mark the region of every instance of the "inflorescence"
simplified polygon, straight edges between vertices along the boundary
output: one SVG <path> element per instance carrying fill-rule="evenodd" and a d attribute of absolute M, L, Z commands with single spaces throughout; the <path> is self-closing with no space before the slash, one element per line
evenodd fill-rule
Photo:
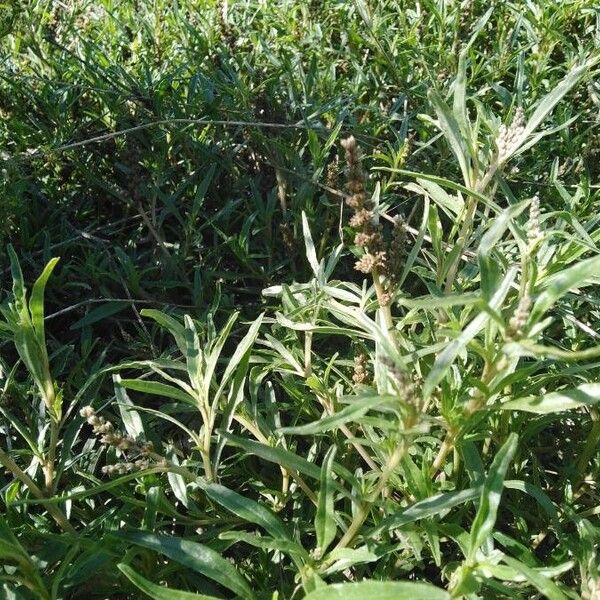
<path fill-rule="evenodd" d="M 129 461 L 103 466 L 102 473 L 109 475 L 120 475 L 148 468 L 150 465 L 150 456 L 154 450 L 152 442 L 148 441 L 140 443 L 133 438 L 114 428 L 113 424 L 102 416 L 98 416 L 94 408 L 90 406 L 85 406 L 80 411 L 80 415 L 86 419 L 88 424 L 92 426 L 94 434 L 100 438 L 100 443 L 107 446 L 112 446 L 124 453 L 128 453 L 137 457 L 135 461 Z"/>

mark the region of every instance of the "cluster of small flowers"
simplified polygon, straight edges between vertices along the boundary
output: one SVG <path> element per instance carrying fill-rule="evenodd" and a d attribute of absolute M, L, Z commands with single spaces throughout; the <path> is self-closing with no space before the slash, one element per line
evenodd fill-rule
<path fill-rule="evenodd" d="M 498 158 L 499 162 L 502 162 L 509 156 L 510 152 L 521 137 L 525 128 L 525 123 L 524 112 L 520 106 L 516 111 L 511 125 L 507 127 L 503 124 L 499 129 L 498 135 L 496 143 L 498 148 Z"/>
<path fill-rule="evenodd" d="M 513 315 L 509 321 L 507 333 L 510 338 L 514 338 L 521 337 L 529 315 L 529 311 L 531 304 L 531 299 L 529 295 L 525 293 L 521 298 L 517 307 Z"/>
<path fill-rule="evenodd" d="M 346 200 L 346 204 L 355 211 L 350 220 L 350 224 L 353 228 L 358 230 L 353 243 L 364 248 L 365 253 L 355 264 L 355 269 L 366 274 L 385 266 L 386 256 L 383 246 L 383 237 L 380 225 L 375 223 L 373 211 L 365 191 L 365 176 L 361 163 L 362 159 L 360 149 L 354 137 L 351 136 L 341 142 L 345 152 L 348 180 L 347 189 L 350 194 Z"/>
<path fill-rule="evenodd" d="M 401 270 L 404 258 L 406 243 L 406 230 L 402 217 L 396 217 L 394 221 L 394 226 L 391 240 L 387 254 L 386 261 L 386 275 L 393 284 L 398 280 Z"/>
<path fill-rule="evenodd" d="M 365 208 L 369 208 L 365 190 L 365 175 L 362 168 L 362 158 L 360 149 L 353 135 L 341 141 L 341 144 L 345 151 L 345 158 L 348 170 L 348 178 L 347 189 L 350 195 L 346 200 L 347 205 L 357 211 Z"/>
<path fill-rule="evenodd" d="M 366 274 L 371 273 L 374 269 L 384 267 L 385 265 L 385 252 L 379 251 L 373 254 L 369 253 L 364 254 L 355 264 L 355 269 Z"/>
<path fill-rule="evenodd" d="M 93 427 L 94 434 L 101 436 L 100 440 L 102 444 L 113 446 L 123 451 L 125 451 L 137 446 L 136 441 L 132 438 L 115 429 L 110 421 L 108 421 L 103 417 L 97 415 L 94 409 L 90 406 L 85 406 L 80 411 L 80 415 L 86 419 L 89 425 Z"/>
<path fill-rule="evenodd" d="M 148 441 L 141 443 L 130 437 L 115 429 L 112 423 L 101 416 L 98 416 L 94 408 L 90 406 L 85 406 L 80 411 L 80 415 L 85 418 L 88 424 L 92 426 L 94 434 L 100 437 L 101 444 L 112 446 L 124 452 L 129 451 L 142 457 L 134 462 L 118 463 L 114 465 L 108 465 L 102 468 L 102 472 L 109 475 L 129 473 L 133 471 L 147 468 L 149 464 L 148 457 L 154 450 L 152 442 Z"/>
<path fill-rule="evenodd" d="M 381 361 L 387 368 L 391 376 L 394 380 L 399 393 L 402 398 L 406 403 L 416 407 L 420 405 L 420 385 L 410 374 L 402 369 L 393 361 L 386 357 L 382 357 Z"/>
<path fill-rule="evenodd" d="M 368 383 L 370 377 L 367 368 L 368 362 L 367 355 L 363 352 L 359 352 L 354 359 L 354 367 L 353 382 L 358 385 Z"/>
<path fill-rule="evenodd" d="M 138 459 L 138 460 L 131 462 L 118 463 L 102 467 L 102 473 L 109 476 L 122 475 L 136 471 L 147 469 L 150 463 L 147 459 Z"/>
<path fill-rule="evenodd" d="M 527 235 L 530 248 L 534 246 L 541 236 L 540 223 L 540 201 L 537 195 L 532 198 L 530 208 L 529 219 L 527 229 Z"/>

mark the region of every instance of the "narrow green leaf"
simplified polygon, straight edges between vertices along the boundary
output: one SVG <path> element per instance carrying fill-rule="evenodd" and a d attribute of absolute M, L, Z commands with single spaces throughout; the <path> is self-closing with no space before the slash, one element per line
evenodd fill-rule
<path fill-rule="evenodd" d="M 199 394 L 208 391 L 203 388 L 203 365 L 204 359 L 195 325 L 193 321 L 189 315 L 184 315 L 184 322 L 185 356 L 188 375 L 192 386 Z"/>
<path fill-rule="evenodd" d="M 117 401 L 119 405 L 119 409 L 122 421 L 125 427 L 127 434 L 135 439 L 144 436 L 144 430 L 142 421 L 138 412 L 133 409 L 134 405 L 128 396 L 125 389 L 121 384 L 121 377 L 116 373 L 113 377 L 114 388 Z"/>
<path fill-rule="evenodd" d="M 450 596 L 446 591 L 426 583 L 410 582 L 402 582 L 370 581 L 366 580 L 356 583 L 334 584 L 314 591 L 305 596 L 304 600 L 449 600 Z"/>
<path fill-rule="evenodd" d="M 117 301 L 107 301 L 107 302 L 100 305 L 100 306 L 89 311 L 85 316 L 78 320 L 70 326 L 70 330 L 77 330 L 108 318 L 131 307 L 127 302 Z"/>
<path fill-rule="evenodd" d="M 242 448 L 251 454 L 253 454 L 273 463 L 278 464 L 288 469 L 302 473 L 316 479 L 320 479 L 320 470 L 318 466 L 290 451 L 280 447 L 269 446 L 259 442 L 245 438 L 240 437 L 224 432 L 220 432 L 223 437 L 232 445 Z"/>
<path fill-rule="evenodd" d="M 570 388 L 537 396 L 533 395 L 515 399 L 497 405 L 497 409 L 521 411 L 540 414 L 547 414 L 569 410 L 583 406 L 592 406 L 600 403 L 600 383 L 587 383 L 574 388 Z"/>
<path fill-rule="evenodd" d="M 595 58 L 570 70 L 564 78 L 554 89 L 541 99 L 533 113 L 530 117 L 526 124 L 523 132 L 519 139 L 514 146 L 511 156 L 518 154 L 521 146 L 525 141 L 537 128 L 541 124 L 554 108 L 562 99 L 582 78 L 598 60 L 598 58 Z"/>
<path fill-rule="evenodd" d="M 494 219 L 491 225 L 481 239 L 478 250 L 478 259 L 480 270 L 482 295 L 486 300 L 490 299 L 496 288 L 499 273 L 498 260 L 494 259 L 493 252 L 499 241 L 513 219 L 517 217 L 528 205 L 530 201 L 525 201 L 518 204 L 510 206 Z"/>
<path fill-rule="evenodd" d="M 210 498 L 234 514 L 248 522 L 253 523 L 262 527 L 272 536 L 276 539 L 290 540 L 291 538 L 284 525 L 276 515 L 268 509 L 254 501 L 239 494 L 219 484 L 212 483 L 208 485 L 199 480 L 199 485 Z"/>
<path fill-rule="evenodd" d="M 303 561 L 310 561 L 310 554 L 301 546 L 295 542 L 283 539 L 275 539 L 269 536 L 262 536 L 241 531 L 227 531 L 219 534 L 219 538 L 225 540 L 232 540 L 246 543 L 255 547 L 270 550 L 278 550 L 282 552 L 300 557 Z"/>
<path fill-rule="evenodd" d="M 233 312 L 230 316 L 212 345 L 209 352 L 207 352 L 205 370 L 203 384 L 203 388 L 208 396 L 212 379 L 214 375 L 217 364 L 223 348 L 239 315 L 239 312 Z"/>
<path fill-rule="evenodd" d="M 567 600 L 567 597 L 553 581 L 535 569 L 528 566 L 522 562 L 511 557 L 504 555 L 502 559 L 506 564 L 524 575 L 528 582 L 532 584 L 535 588 L 549 600 Z"/>
<path fill-rule="evenodd" d="M 370 532 L 370 535 L 374 536 L 384 531 L 388 531 L 418 520 L 436 515 L 468 501 L 476 499 L 481 493 L 481 488 L 466 488 L 468 489 L 458 491 L 442 493 L 420 501 L 405 509 L 384 519 L 375 529 Z"/>
<path fill-rule="evenodd" d="M 237 571 L 231 562 L 212 549 L 204 545 L 172 536 L 142 531 L 122 531 L 114 533 L 118 537 L 133 544 L 147 548 L 168 557 L 187 568 L 197 572 L 217 582 L 231 590 L 236 594 L 244 598 L 253 598 L 253 593 L 248 584 Z"/>
<path fill-rule="evenodd" d="M 52 272 L 60 258 L 53 258 L 48 263 L 36 281 L 33 286 L 31 296 L 29 303 L 29 307 L 32 323 L 40 344 L 45 344 L 44 308 L 44 293 L 47 282 Z"/>
<path fill-rule="evenodd" d="M 143 309 L 139 312 L 142 316 L 151 318 L 161 326 L 168 330 L 173 336 L 181 353 L 185 356 L 186 347 L 185 338 L 185 329 L 177 320 L 161 311 L 154 309 Z"/>
<path fill-rule="evenodd" d="M 264 312 L 253 322 L 248 331 L 244 337 L 237 346 L 233 354 L 229 360 L 218 389 L 215 394 L 213 404 L 215 406 L 229 381 L 234 374 L 240 363 L 246 356 L 256 340 L 264 316 Z"/>
<path fill-rule="evenodd" d="M 310 229 L 305 212 L 303 210 L 302 215 L 302 221 L 303 233 L 306 251 L 306 255 L 309 263 L 314 274 L 315 278 L 319 279 L 320 267 Z"/>
<path fill-rule="evenodd" d="M 426 379 L 423 389 L 423 393 L 424 397 L 429 397 L 435 387 L 444 377 L 456 358 L 462 350 L 483 328 L 490 317 L 488 311 L 482 311 L 475 317 L 456 339 L 452 341 L 438 357 Z M 507 273 L 500 285 L 489 302 L 489 307 L 493 310 L 498 309 L 502 304 L 510 288 L 516 274 L 516 268 L 511 268 Z"/>
<path fill-rule="evenodd" d="M 158 396 L 172 398 L 194 406 L 198 405 L 195 399 L 184 391 L 170 385 L 159 382 L 152 381 L 141 379 L 121 379 L 119 384 L 128 389 Z"/>
<path fill-rule="evenodd" d="M 531 311 L 531 319 L 534 323 L 541 319 L 548 310 L 563 296 L 572 288 L 583 287 L 592 283 L 595 278 L 600 277 L 600 256 L 596 256 L 585 260 L 581 261 L 550 278 L 545 282 L 544 289 L 539 296 L 534 305 Z"/>
<path fill-rule="evenodd" d="M 154 600 L 219 600 L 217 597 L 211 596 L 164 587 L 151 582 L 136 572 L 129 566 L 123 563 L 118 563 L 118 568 L 133 584 L 145 594 Z"/>
<path fill-rule="evenodd" d="M 284 427 L 277 431 L 285 434 L 306 435 L 311 435 L 328 431 L 335 429 L 346 423 L 360 418 L 370 410 L 393 399 L 391 396 L 377 396 L 375 397 L 356 397 L 356 401 L 337 412 L 331 415 L 326 416 L 317 421 L 300 426 Z"/>
<path fill-rule="evenodd" d="M 439 127 L 444 134 L 459 163 L 465 185 L 470 188 L 472 182 L 472 178 L 471 161 L 468 148 L 462 135 L 459 125 L 447 104 L 436 90 L 429 91 L 429 97 L 435 109 L 438 119 Z"/>
<path fill-rule="evenodd" d="M 15 309 L 21 316 L 26 315 L 26 293 L 23 275 L 18 258 L 11 243 L 7 248 L 10 260 L 11 274 L 13 282 L 13 286 L 12 286 L 15 305 Z"/>
<path fill-rule="evenodd" d="M 334 490 L 332 465 L 337 449 L 334 445 L 328 449 L 321 468 L 320 479 L 320 485 L 317 510 L 314 521 L 318 548 L 321 556 L 324 555 L 328 547 L 335 537 L 336 533 L 336 523 L 334 511 Z"/>
<path fill-rule="evenodd" d="M 470 534 L 470 544 L 467 559 L 473 561 L 478 550 L 491 534 L 495 523 L 504 483 L 505 476 L 511 461 L 517 449 L 518 437 L 516 433 L 511 433 L 506 441 L 495 456 L 482 488 L 479 508 L 473 523 Z"/>

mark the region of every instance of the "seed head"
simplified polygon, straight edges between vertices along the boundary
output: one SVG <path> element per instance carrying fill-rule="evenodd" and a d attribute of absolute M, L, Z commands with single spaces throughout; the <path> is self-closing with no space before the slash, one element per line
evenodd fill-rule
<path fill-rule="evenodd" d="M 366 384 L 369 378 L 369 374 L 367 369 L 368 365 L 368 360 L 367 356 L 364 352 L 360 352 L 355 356 L 354 361 L 354 367 L 353 382 L 358 385 L 362 384 Z"/>
<path fill-rule="evenodd" d="M 372 272 L 375 268 L 379 267 L 383 267 L 385 263 L 385 252 L 377 252 L 376 254 L 366 253 L 357 261 L 355 265 L 355 269 L 366 274 Z"/>
<path fill-rule="evenodd" d="M 507 329 L 507 336 L 512 339 L 523 337 L 523 330 L 529 316 L 529 311 L 531 304 L 531 299 L 529 295 L 525 294 L 521 298 L 515 311 L 509 322 Z"/>
<path fill-rule="evenodd" d="M 350 222 L 350 226 L 356 229 L 361 229 L 365 227 L 371 223 L 373 219 L 373 212 L 364 208 L 359 210 L 351 217 Z"/>
<path fill-rule="evenodd" d="M 541 237 L 540 220 L 540 202 L 539 198 L 536 194 L 531 201 L 529 216 L 529 219 L 527 227 L 527 234 L 530 250 Z"/>
<path fill-rule="evenodd" d="M 518 143 L 525 129 L 525 123 L 524 112 L 522 108 L 518 106 L 510 126 L 506 127 L 503 123 L 499 129 L 498 136 L 496 142 L 498 149 L 498 159 L 500 163 L 506 160 L 516 144 Z"/>

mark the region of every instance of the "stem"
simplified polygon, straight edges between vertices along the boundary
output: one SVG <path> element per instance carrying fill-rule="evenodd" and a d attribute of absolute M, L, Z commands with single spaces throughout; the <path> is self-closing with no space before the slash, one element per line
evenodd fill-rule
<path fill-rule="evenodd" d="M 430 472 L 433 478 L 440 469 L 444 463 L 448 455 L 452 449 L 456 440 L 456 432 L 450 430 L 446 435 L 444 439 L 436 457 L 430 469 Z"/>
<path fill-rule="evenodd" d="M 305 332 L 304 347 L 304 377 L 309 377 L 312 371 L 311 356 L 311 351 L 313 335 L 310 331 Z"/>
<path fill-rule="evenodd" d="M 54 487 L 56 449 L 58 444 L 58 440 L 60 424 L 51 417 L 50 422 L 50 438 L 48 451 L 42 467 L 45 479 L 45 489 L 47 494 L 52 494 Z"/>
<path fill-rule="evenodd" d="M 333 551 L 346 547 L 352 543 L 359 530 L 368 516 L 373 505 L 379 495 L 385 487 L 390 477 L 398 465 L 407 448 L 407 445 L 404 440 L 396 447 L 389 459 L 379 478 L 378 482 L 373 491 L 367 499 L 359 508 L 348 529 L 335 547 Z"/>
<path fill-rule="evenodd" d="M 434 477 L 443 465 L 448 455 L 455 445 L 459 432 L 451 428 L 446 435 L 438 453 L 432 464 L 430 471 L 431 476 Z M 498 353 L 491 362 L 486 362 L 481 377 L 481 381 L 487 386 L 494 378 L 505 366 L 505 362 L 502 355 Z M 485 403 L 487 399 L 483 392 L 478 389 L 467 404 L 463 412 L 463 416 L 468 418 L 480 409 Z"/>
<path fill-rule="evenodd" d="M 204 402 L 200 402 L 198 407 L 201 414 L 204 426 L 203 435 L 203 444 L 202 448 L 199 448 L 202 458 L 205 476 L 208 481 L 212 481 L 213 477 L 212 465 L 211 463 L 210 454 L 211 436 L 213 424 L 208 411 L 209 410 Z"/>
<path fill-rule="evenodd" d="M 39 500 L 46 500 L 48 499 L 30 476 L 20 469 L 20 468 L 7 453 L 0 449 L 0 463 L 6 468 L 31 491 L 32 495 Z M 74 527 L 70 524 L 62 511 L 53 504 L 49 503 L 45 506 L 48 512 L 65 532 L 69 533 L 76 534 Z"/>
<path fill-rule="evenodd" d="M 467 239 L 470 235 L 477 206 L 477 198 L 471 196 L 468 201 L 466 213 L 459 235 L 457 242 L 457 246 L 459 249 L 453 261 L 449 267 L 447 274 L 445 286 L 445 294 L 449 294 L 451 291 L 458 271 L 458 267 Z"/>
<path fill-rule="evenodd" d="M 576 465 L 577 481 L 576 488 L 579 488 L 585 477 L 584 472 L 593 456 L 600 441 L 600 414 L 597 409 L 590 409 L 590 414 L 593 422 L 591 430 L 587 436 L 586 443 L 581 451 Z"/>
<path fill-rule="evenodd" d="M 389 304 L 389 299 L 383 287 L 380 274 L 376 266 L 372 271 L 373 282 L 386 330 L 386 334 L 395 346 L 395 341 L 391 333 L 393 331 L 394 327 L 391 311 Z"/>

